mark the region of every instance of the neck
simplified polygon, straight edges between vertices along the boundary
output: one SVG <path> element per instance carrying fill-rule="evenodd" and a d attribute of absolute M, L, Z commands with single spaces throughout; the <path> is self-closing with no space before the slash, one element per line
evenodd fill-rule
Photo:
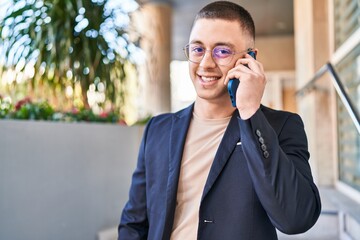
<path fill-rule="evenodd" d="M 216 103 L 205 100 L 198 97 L 195 102 L 194 109 L 194 111 L 199 117 L 207 119 L 217 119 L 224 118 L 228 117 L 232 115 L 235 109 L 235 108 L 232 107 L 230 100 L 227 99 L 227 101 L 221 102 L 216 102 Z"/>

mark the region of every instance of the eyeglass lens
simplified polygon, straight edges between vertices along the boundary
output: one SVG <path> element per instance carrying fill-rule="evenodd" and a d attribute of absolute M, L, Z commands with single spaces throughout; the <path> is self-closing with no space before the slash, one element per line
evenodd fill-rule
<path fill-rule="evenodd" d="M 225 65 L 231 62 L 234 53 L 229 47 L 225 46 L 216 46 L 212 51 L 212 56 L 215 62 L 219 64 L 220 65 Z M 185 51 L 186 56 L 190 62 L 198 63 L 201 62 L 206 52 L 211 50 L 207 50 L 203 47 L 199 45 L 190 44 L 186 46 Z"/>

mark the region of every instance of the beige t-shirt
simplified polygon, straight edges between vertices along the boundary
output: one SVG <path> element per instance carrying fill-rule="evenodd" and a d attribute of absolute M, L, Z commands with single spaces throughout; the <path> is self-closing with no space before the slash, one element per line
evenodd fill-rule
<path fill-rule="evenodd" d="M 220 119 L 201 119 L 194 113 L 190 124 L 185 144 L 180 173 L 174 222 L 171 238 L 171 240 L 190 240 L 197 239 L 197 234 L 199 219 L 199 210 L 202 193 L 213 161 L 217 150 L 224 133 L 231 117 Z"/>

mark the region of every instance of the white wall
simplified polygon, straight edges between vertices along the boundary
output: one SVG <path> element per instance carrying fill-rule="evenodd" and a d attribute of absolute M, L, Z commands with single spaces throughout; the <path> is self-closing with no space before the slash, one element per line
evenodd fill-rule
<path fill-rule="evenodd" d="M 31 121 L 14 121 L 0 120 L 0 239 L 8 239 L 15 240 L 19 239 L 38 240 L 46 239 L 59 240 L 83 239 L 90 240 L 96 239 L 97 233 L 101 230 L 116 226 L 119 221 L 121 211 L 127 199 L 131 175 L 135 167 L 138 149 L 142 132 L 142 127 L 129 127 L 107 124 L 37 122 Z"/>

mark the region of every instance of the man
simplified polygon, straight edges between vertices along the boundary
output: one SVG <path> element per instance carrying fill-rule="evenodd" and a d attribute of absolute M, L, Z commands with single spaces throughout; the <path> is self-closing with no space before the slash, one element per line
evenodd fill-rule
<path fill-rule="evenodd" d="M 195 103 L 186 109 L 173 114 L 164 114 L 151 119 L 145 131 L 139 153 L 138 163 L 133 176 L 129 199 L 123 211 L 119 228 L 119 240 L 147 239 L 158 240 L 191 240 L 195 239 L 212 240 L 270 240 L 277 239 L 275 227 L 285 233 L 292 234 L 304 232 L 313 226 L 319 216 L 321 207 L 319 193 L 313 181 L 308 161 L 307 141 L 302 121 L 297 114 L 272 110 L 260 104 L 266 83 L 263 66 L 248 54 L 249 50 L 258 53 L 254 46 L 254 23 L 249 13 L 239 5 L 224 1 L 218 1 L 205 6 L 196 16 L 189 39 L 189 43 L 184 49 L 189 62 L 189 70 L 197 95 Z M 233 78 L 241 79 L 236 95 L 236 109 L 232 106 L 226 84 Z"/>

